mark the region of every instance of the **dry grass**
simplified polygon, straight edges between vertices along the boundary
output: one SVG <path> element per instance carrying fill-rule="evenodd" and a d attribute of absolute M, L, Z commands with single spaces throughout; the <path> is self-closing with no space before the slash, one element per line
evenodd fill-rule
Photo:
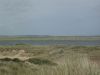
<path fill-rule="evenodd" d="M 90 46 L 23 46 L 3 47 L 4 46 L 0 47 L 0 75 L 100 75 L 100 66 L 99 62 L 100 58 L 99 59 L 100 53 L 100 46 L 88 47 Z M 12 57 L 15 56 L 17 57 Z M 26 58 L 28 59 L 23 59 Z"/>

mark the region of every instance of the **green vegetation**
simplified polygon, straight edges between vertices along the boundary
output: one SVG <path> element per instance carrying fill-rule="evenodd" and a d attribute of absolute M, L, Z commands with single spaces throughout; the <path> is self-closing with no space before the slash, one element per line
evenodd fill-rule
<path fill-rule="evenodd" d="M 40 41 L 44 40 L 42 41 L 47 40 L 75 40 L 88 41 L 89 41 L 93 40 L 91 41 L 96 40 L 100 40 L 100 36 L 48 36 L 44 37 L 46 36 L 42 37 L 27 37 L 29 36 L 25 37 L 15 36 L 17 37 L 0 37 L 0 41 L 8 41 L 21 40 L 33 40 L 37 41 L 42 40 Z"/>
<path fill-rule="evenodd" d="M 0 59 L 0 61 L 7 62 L 11 62 L 9 61 L 16 62 L 21 62 L 23 61 L 17 58 L 12 59 L 10 58 L 2 58 L 4 59 Z"/>
<path fill-rule="evenodd" d="M 40 65 L 56 65 L 58 64 L 54 63 L 47 59 L 43 59 L 35 58 L 31 58 L 27 60 L 28 62 Z"/>
<path fill-rule="evenodd" d="M 57 46 L 41 46 L 23 45 L 18 45 L 14 46 L 0 46 L 0 75 L 100 75 L 100 46 L 65 46 L 61 45 Z"/>

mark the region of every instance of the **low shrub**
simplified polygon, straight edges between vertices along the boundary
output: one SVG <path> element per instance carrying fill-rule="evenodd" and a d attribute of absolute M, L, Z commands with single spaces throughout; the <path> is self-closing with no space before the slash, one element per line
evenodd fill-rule
<path fill-rule="evenodd" d="M 17 58 L 12 59 L 10 58 L 2 58 L 4 59 L 0 59 L 0 61 L 5 61 L 10 62 L 8 61 L 19 62 L 23 62 L 23 61 Z"/>
<path fill-rule="evenodd" d="M 51 61 L 46 59 L 35 58 L 31 58 L 27 60 L 28 62 L 33 63 L 39 65 L 57 65 L 57 64 Z"/>

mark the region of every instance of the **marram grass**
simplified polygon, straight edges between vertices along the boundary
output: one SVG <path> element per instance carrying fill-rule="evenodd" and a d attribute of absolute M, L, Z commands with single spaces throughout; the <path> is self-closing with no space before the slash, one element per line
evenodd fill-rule
<path fill-rule="evenodd" d="M 4 61 L 0 61 L 0 75 L 100 75 L 100 67 L 95 62 L 91 62 L 87 57 L 87 56 L 82 55 L 74 53 L 69 53 L 71 54 L 68 54 L 63 57 L 63 61 L 61 61 L 57 64 L 59 65 L 54 66 L 46 65 L 36 65 L 29 63 L 31 64 L 29 64 L 25 62 L 18 62 L 8 61 L 10 62 Z"/>
<path fill-rule="evenodd" d="M 74 52 L 77 50 L 75 49 L 74 51 L 73 48 L 76 48 L 75 47 L 71 48 L 73 50 L 68 50 L 66 49 L 67 51 L 60 52 L 56 52 L 57 50 L 55 51 L 50 52 L 51 55 L 50 56 L 52 55 L 52 57 L 56 58 L 52 60 L 52 59 L 49 60 L 50 57 L 48 55 L 47 59 L 46 56 L 44 60 L 42 56 L 41 60 L 40 58 L 33 58 L 34 56 L 31 58 L 30 58 L 31 60 L 29 61 L 28 59 L 23 61 L 21 61 L 21 60 L 17 58 L 16 60 L 16 58 L 14 59 L 7 58 L 2 60 L 0 60 L 0 75 L 100 75 L 100 64 L 99 64 L 95 61 L 90 60 L 89 55 L 89 54 L 93 54 L 93 52 L 97 52 L 95 51 L 91 52 L 88 54 L 86 53 L 81 53 L 84 51 L 79 52 L 79 49 L 81 48 L 77 48 L 78 52 Z M 80 49 L 83 50 L 81 49 L 86 50 L 87 48 L 91 50 L 89 51 L 91 51 L 92 48 L 87 47 Z M 53 62 L 57 64 L 58 65 L 51 65 Z M 53 48 L 50 49 L 56 49 L 54 46 Z M 99 49 L 97 50 L 98 52 L 99 54 Z M 58 47 L 57 47 L 58 50 L 59 49 Z M 69 47 L 68 49 L 70 49 Z M 60 56 L 61 55 L 63 56 Z M 58 56 L 60 57 L 57 57 Z"/>

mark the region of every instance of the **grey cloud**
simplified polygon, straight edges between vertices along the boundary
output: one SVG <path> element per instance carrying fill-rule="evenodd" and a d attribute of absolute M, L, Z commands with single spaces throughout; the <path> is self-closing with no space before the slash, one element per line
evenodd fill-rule
<path fill-rule="evenodd" d="M 65 35 L 78 35 L 76 34 L 83 35 L 93 35 L 100 34 L 99 30 L 100 26 L 100 19 L 99 12 L 100 0 L 0 0 L 0 34 L 20 34 L 41 34 L 46 35 L 44 34 Z"/>

